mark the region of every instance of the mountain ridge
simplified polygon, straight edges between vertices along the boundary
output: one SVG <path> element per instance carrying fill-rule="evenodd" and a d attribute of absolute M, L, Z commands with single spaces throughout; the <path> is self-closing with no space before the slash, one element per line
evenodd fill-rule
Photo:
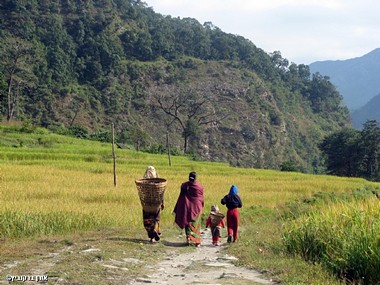
<path fill-rule="evenodd" d="M 380 123 L 380 112 L 379 114 L 380 106 L 380 94 L 378 94 L 378 95 L 370 99 L 370 101 L 361 108 L 355 110 L 351 112 L 352 121 L 353 127 L 357 128 L 358 129 L 362 129 L 364 123 L 368 120 L 375 120 Z"/>
<path fill-rule="evenodd" d="M 345 60 L 330 60 L 313 62 L 309 65 L 312 73 L 318 72 L 325 76 L 329 76 L 331 82 L 336 86 L 338 90 L 343 96 L 343 100 L 351 111 L 359 108 L 363 106 L 372 98 L 380 92 L 380 81 L 378 80 L 380 77 L 380 48 L 377 48 L 362 56 Z"/>

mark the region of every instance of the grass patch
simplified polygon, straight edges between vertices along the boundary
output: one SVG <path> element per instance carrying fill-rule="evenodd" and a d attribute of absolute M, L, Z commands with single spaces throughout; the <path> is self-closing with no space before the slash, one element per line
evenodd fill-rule
<path fill-rule="evenodd" d="M 323 267 L 336 276 L 354 283 L 367 284 L 378 284 L 380 280 L 379 263 L 380 265 L 380 242 L 379 238 L 380 226 L 380 207 L 378 199 L 375 197 L 369 200 L 356 200 L 353 202 L 341 202 L 327 206 L 323 211 L 315 211 L 301 216 L 292 222 L 286 225 L 284 236 L 284 243 L 288 252 L 299 255 L 307 261 L 321 264 Z"/>
<path fill-rule="evenodd" d="M 105 227 L 109 225 L 106 221 L 100 220 L 96 214 L 81 214 L 69 212 L 51 212 L 45 213 L 37 212 L 38 213 L 29 212 L 5 211 L 0 213 L 0 231 L 2 237 L 13 238 L 17 238 L 47 235 L 71 232 L 77 230 L 88 230 Z"/>

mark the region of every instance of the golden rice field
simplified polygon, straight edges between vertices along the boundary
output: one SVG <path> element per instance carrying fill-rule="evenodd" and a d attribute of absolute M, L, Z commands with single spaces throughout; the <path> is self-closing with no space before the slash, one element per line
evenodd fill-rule
<path fill-rule="evenodd" d="M 112 148 L 110 144 L 81 140 L 57 135 L 44 131 L 27 134 L 14 133 L 4 126 L 0 131 L 0 221 L 0 236 L 18 237 L 31 235 L 106 227 L 141 228 L 141 206 L 134 180 L 141 178 L 148 164 L 155 166 L 160 177 L 167 179 L 168 185 L 165 195 L 166 208 L 162 213 L 162 226 L 173 227 L 172 210 L 177 199 L 181 183 L 187 180 L 188 173 L 195 170 L 198 174 L 198 180 L 205 186 L 205 210 L 209 209 L 212 204 L 219 204 L 221 199 L 228 191 L 232 184 L 237 184 L 245 208 L 252 206 L 260 206 L 272 208 L 301 196 L 307 196 L 320 191 L 328 191 L 341 192 L 372 184 L 362 179 L 353 179 L 264 170 L 235 168 L 223 163 L 217 163 L 193 161 L 186 157 L 171 157 L 172 166 L 168 166 L 168 156 L 148 154 L 124 149 L 116 149 L 117 162 L 116 166 L 117 184 L 115 188 L 113 176 Z"/>
<path fill-rule="evenodd" d="M 140 203 L 135 181 L 142 177 L 148 164 L 155 166 L 160 177 L 167 179 L 168 185 L 165 194 L 165 207 L 161 215 L 161 228 L 165 231 L 175 229 L 173 211 L 181 183 L 187 180 L 189 171 L 196 171 L 205 189 L 205 216 L 213 204 L 219 204 L 221 210 L 220 200 L 228 191 L 232 184 L 237 185 L 243 204 L 241 211 L 241 241 L 228 249 L 233 254 L 245 265 L 266 270 L 291 284 L 341 284 L 335 278 L 330 279 L 330 274 L 343 278 L 379 281 L 376 265 L 380 259 L 378 255 L 380 245 L 376 231 L 380 226 L 374 219 L 378 219 L 379 205 L 373 196 L 369 200 L 325 205 L 322 199 L 318 207 L 308 205 L 308 198 L 313 199 L 320 193 L 345 194 L 362 188 L 369 193 L 374 189 L 379 192 L 380 184 L 359 179 L 266 170 L 236 168 L 223 163 L 194 161 L 187 157 L 172 156 L 170 167 L 167 155 L 156 155 L 125 149 L 116 149 L 117 186 L 114 186 L 112 144 L 76 139 L 58 135 L 43 129 L 35 129 L 30 133 L 20 132 L 20 127 L 0 126 L 0 241 L 32 237 L 115 228 L 125 229 L 126 234 L 140 231 L 144 235 Z M 292 204 L 303 207 L 311 207 L 306 211 L 295 210 L 295 214 L 284 216 L 281 210 Z M 316 263 L 305 263 L 299 258 L 292 258 L 293 254 L 307 260 L 312 260 Z M 352 268 L 353 264 L 367 264 L 359 268 Z M 352 275 L 347 277 L 347 271 Z"/>

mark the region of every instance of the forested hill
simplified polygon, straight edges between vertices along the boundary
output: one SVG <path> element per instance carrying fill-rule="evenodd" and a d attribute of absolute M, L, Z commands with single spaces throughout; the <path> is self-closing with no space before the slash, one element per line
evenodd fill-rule
<path fill-rule="evenodd" d="M 210 22 L 202 24 L 191 18 L 177 18 L 157 14 L 143 2 L 136 0 L 89 0 L 85 1 L 63 0 L 2 0 L 0 4 L 0 58 L 0 113 L 4 121 L 22 121 L 50 128 L 58 132 L 109 141 L 111 123 L 115 124 L 117 142 L 156 152 L 165 152 L 168 140 L 172 152 L 188 153 L 197 158 L 229 162 L 233 165 L 279 169 L 281 165 L 296 165 L 305 171 L 316 171 L 321 165 L 317 146 L 325 135 L 349 125 L 348 109 L 342 106 L 342 98 L 328 79 L 318 74 L 310 76 L 309 66 L 288 62 L 279 52 L 267 53 L 243 37 L 225 33 Z"/>

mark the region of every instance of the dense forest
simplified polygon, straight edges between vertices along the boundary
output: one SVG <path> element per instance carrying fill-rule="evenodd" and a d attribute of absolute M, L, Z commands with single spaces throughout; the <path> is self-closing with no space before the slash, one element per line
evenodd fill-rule
<path fill-rule="evenodd" d="M 339 176 L 354 177 L 363 177 L 369 180 L 376 181 L 380 181 L 380 124 L 374 120 L 368 120 L 364 125 L 361 131 L 351 128 L 345 128 L 326 137 L 320 145 L 322 152 L 326 157 L 326 164 L 328 173 Z"/>
<path fill-rule="evenodd" d="M 318 146 L 325 137 L 350 125 L 348 109 L 342 104 L 342 98 L 328 77 L 311 73 L 308 65 L 291 63 L 278 51 L 267 53 L 243 37 L 224 32 L 210 22 L 202 24 L 191 18 L 176 18 L 159 14 L 139 0 L 88 0 L 84 1 L 64 0 L 2 0 L 0 4 L 0 118 L 4 121 L 19 121 L 29 125 L 46 127 L 56 132 L 109 142 L 111 134 L 110 125 L 115 124 L 117 141 L 140 150 L 158 152 L 185 153 L 196 159 L 206 159 L 214 161 L 226 161 L 235 166 L 269 168 L 320 173 L 325 170 Z"/>

